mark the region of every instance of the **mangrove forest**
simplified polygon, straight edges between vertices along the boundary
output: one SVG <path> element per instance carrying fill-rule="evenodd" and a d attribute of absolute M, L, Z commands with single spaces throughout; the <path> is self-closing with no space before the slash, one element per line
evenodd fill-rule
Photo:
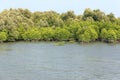
<path fill-rule="evenodd" d="M 4 42 L 25 41 L 67 41 L 86 42 L 92 42 L 96 41 L 111 42 L 119 42 L 120 40 L 120 18 L 118 17 L 114 17 L 116 16 L 112 13 L 107 14 L 98 9 L 94 10 L 93 10 L 89 8 L 85 9 L 86 10 L 82 13 L 84 14 L 77 15 L 73 12 L 75 11 L 69 11 L 62 13 L 58 13 L 54 11 L 47 11 L 41 12 L 39 11 L 33 12 L 27 9 L 20 9 L 22 8 L 14 9 L 10 8 L 9 10 L 7 9 L 0 12 L 0 42 Z"/>

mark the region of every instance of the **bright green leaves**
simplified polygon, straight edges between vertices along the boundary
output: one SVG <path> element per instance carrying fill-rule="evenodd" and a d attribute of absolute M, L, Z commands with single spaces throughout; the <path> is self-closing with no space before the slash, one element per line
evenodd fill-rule
<path fill-rule="evenodd" d="M 41 40 L 49 41 L 53 40 L 54 34 L 54 32 L 53 28 L 48 27 L 46 28 L 42 28 L 40 29 L 41 35 Z"/>
<path fill-rule="evenodd" d="M 6 41 L 7 39 L 7 33 L 5 32 L 0 32 L 0 42 Z"/>
<path fill-rule="evenodd" d="M 95 30 L 94 28 L 89 27 L 87 28 L 79 28 L 78 33 L 77 31 L 78 39 L 80 42 L 85 42 L 96 41 L 94 40 L 98 39 L 98 34 Z"/>
<path fill-rule="evenodd" d="M 25 40 L 29 40 L 29 41 L 33 40 L 37 40 L 50 41 L 56 40 L 59 41 L 69 40 L 70 34 L 71 33 L 67 30 L 62 28 L 58 28 L 54 29 L 55 28 L 46 27 L 48 28 L 39 28 L 41 29 L 37 28 L 31 28 L 26 31 L 22 36 L 23 39 Z"/>
<path fill-rule="evenodd" d="M 55 40 L 62 41 L 64 41 L 69 40 L 70 34 L 71 33 L 67 30 L 63 28 L 56 28 L 55 33 L 55 37 L 54 35 Z"/>
<path fill-rule="evenodd" d="M 104 41 L 111 42 L 115 42 L 117 40 L 117 36 L 115 31 L 111 29 L 107 30 L 104 28 L 103 30 L 102 28 L 101 35 L 101 39 Z"/>
<path fill-rule="evenodd" d="M 31 28 L 27 30 L 22 36 L 23 39 L 26 40 L 30 41 L 35 40 L 40 40 L 41 38 L 41 34 L 37 28 Z"/>

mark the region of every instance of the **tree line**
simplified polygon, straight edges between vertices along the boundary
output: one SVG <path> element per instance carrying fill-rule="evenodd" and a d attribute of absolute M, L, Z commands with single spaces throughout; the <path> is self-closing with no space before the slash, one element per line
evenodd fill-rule
<path fill-rule="evenodd" d="M 106 14 L 98 9 L 94 10 L 88 9 L 90 8 L 85 9 L 84 13 L 81 15 L 77 15 L 73 12 L 75 11 L 68 11 L 64 13 L 61 13 L 61 14 L 54 11 L 50 11 L 40 12 L 41 11 L 32 12 L 27 9 L 22 9 L 20 8 L 16 9 L 12 9 L 12 8 L 8 10 L 2 10 L 4 11 L 0 12 L 0 42 L 19 41 L 68 41 L 87 42 L 99 41 L 110 42 L 116 42 L 120 41 L 120 18 L 115 16 L 113 13 L 107 14 Z"/>

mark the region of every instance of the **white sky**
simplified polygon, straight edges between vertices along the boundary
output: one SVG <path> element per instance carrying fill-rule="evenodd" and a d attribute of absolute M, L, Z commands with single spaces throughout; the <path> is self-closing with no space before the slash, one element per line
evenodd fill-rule
<path fill-rule="evenodd" d="M 2 9 L 17 8 L 26 8 L 32 11 L 43 11 L 52 10 L 62 13 L 60 12 L 65 12 L 69 10 L 73 10 L 76 14 L 82 14 L 85 9 L 86 8 L 97 9 L 101 9 L 99 10 L 106 12 L 104 13 L 109 13 L 111 12 L 115 14 L 115 16 L 120 16 L 120 0 L 0 0 L 0 11 L 4 10 Z"/>

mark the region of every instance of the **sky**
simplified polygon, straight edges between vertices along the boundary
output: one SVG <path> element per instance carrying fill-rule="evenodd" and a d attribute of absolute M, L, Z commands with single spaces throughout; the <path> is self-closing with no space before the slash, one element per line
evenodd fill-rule
<path fill-rule="evenodd" d="M 75 13 L 76 14 L 83 14 L 84 10 L 87 8 L 95 9 L 99 9 L 107 14 L 112 12 L 113 14 L 114 12 L 115 16 L 120 17 L 120 0 L 0 0 L 0 11 L 5 10 L 3 9 L 16 8 L 23 8 L 27 9 L 26 8 L 30 10 L 31 11 L 47 11 L 52 10 L 56 11 L 60 13 L 65 12 L 69 10 L 73 10 Z"/>

